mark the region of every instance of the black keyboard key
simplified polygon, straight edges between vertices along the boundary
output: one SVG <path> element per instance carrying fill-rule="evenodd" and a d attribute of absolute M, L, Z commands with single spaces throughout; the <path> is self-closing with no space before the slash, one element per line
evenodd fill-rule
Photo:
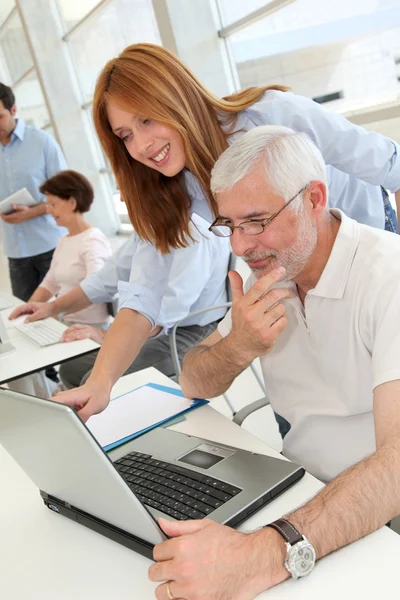
<path fill-rule="evenodd" d="M 160 507 L 160 503 L 151 499 L 144 499 L 144 503 L 149 506 L 153 508 L 158 508 Z"/>
<path fill-rule="evenodd" d="M 215 510 L 214 508 L 208 505 L 202 504 L 201 511 L 201 512 L 205 514 L 206 517 L 208 515 Z"/>
<path fill-rule="evenodd" d="M 187 478 L 189 478 L 193 479 L 197 481 L 201 481 L 204 476 L 195 472 L 191 471 L 188 469 L 175 465 L 167 465 L 166 468 L 167 470 L 183 476 Z"/>
<path fill-rule="evenodd" d="M 211 478 L 207 476 L 202 476 L 202 483 L 208 486 L 213 487 L 214 487 L 219 483 L 217 479 Z"/>
<path fill-rule="evenodd" d="M 235 496 L 236 495 L 242 491 L 241 489 L 231 485 L 224 482 L 218 482 L 218 485 L 214 487 L 219 490 L 223 492 L 225 492 L 231 495 L 231 496 Z"/>
<path fill-rule="evenodd" d="M 222 505 L 223 503 L 222 501 L 216 498 L 210 496 L 203 502 L 209 505 L 215 509 Z"/>
<path fill-rule="evenodd" d="M 227 492 L 222 492 L 216 489 L 213 489 L 211 495 L 216 498 L 222 501 L 222 502 L 226 502 L 230 500 L 232 497 L 231 495 L 226 493 Z"/>
<path fill-rule="evenodd" d="M 211 513 L 241 491 L 241 489 L 206 475 L 194 472 L 181 466 L 154 459 L 149 455 L 133 452 L 115 462 L 115 466 L 127 482 L 130 488 L 144 504 L 157 509 L 174 518 L 182 520 L 203 518 Z"/>
<path fill-rule="evenodd" d="M 204 518 L 204 515 L 200 512 L 196 510 L 192 510 L 190 514 L 188 516 L 192 519 L 200 519 Z"/>

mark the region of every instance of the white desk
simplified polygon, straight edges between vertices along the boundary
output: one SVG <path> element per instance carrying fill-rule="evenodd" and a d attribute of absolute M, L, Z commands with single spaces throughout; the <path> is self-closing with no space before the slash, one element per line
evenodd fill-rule
<path fill-rule="evenodd" d="M 0 598 L 11 600 L 145 600 L 154 598 L 155 584 L 148 582 L 147 573 L 150 561 L 118 544 L 46 509 L 35 487 L 0 446 L 1 495 L 0 501 Z M 398 570 L 400 554 L 400 537 L 388 529 L 384 528 L 370 536 L 320 561 L 312 575 L 299 582 L 288 581 L 258 597 L 267 600 L 324 600 L 360 598 L 367 600 L 390 597 L 398 592 Z M 207 405 L 188 414 L 185 421 L 174 426 L 174 429 L 274 456 L 280 456 L 259 440 Z M 276 518 L 307 500 L 322 486 L 318 481 L 307 474 L 302 480 L 244 524 L 241 530 L 251 530 Z M 150 381 L 172 385 L 169 379 L 152 368 L 122 378 L 113 389 L 114 396 Z"/>
<path fill-rule="evenodd" d="M 46 347 L 40 347 L 30 340 L 27 336 L 16 330 L 13 321 L 8 321 L 8 315 L 12 312 L 13 308 L 9 308 L 0 311 L 1 316 L 6 327 L 12 344 L 15 348 L 15 351 L 4 355 L 0 355 L 0 384 L 40 371 L 50 366 L 60 364 L 70 359 L 79 357 L 99 348 L 98 344 L 88 339 L 65 343 L 54 344 Z M 20 300 L 15 298 L 16 305 L 22 304 Z"/>

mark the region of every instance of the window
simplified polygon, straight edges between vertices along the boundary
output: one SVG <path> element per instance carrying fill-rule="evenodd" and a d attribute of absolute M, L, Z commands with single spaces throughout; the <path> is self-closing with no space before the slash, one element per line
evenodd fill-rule
<path fill-rule="evenodd" d="M 161 44 L 160 38 L 153 10 L 151 0 L 113 0 L 75 31 L 70 34 L 69 40 L 75 61 L 77 73 L 85 101 L 91 100 L 93 94 L 95 81 L 98 74 L 108 60 L 118 55 L 127 45 L 142 41 Z"/>
<path fill-rule="evenodd" d="M 94 144 L 96 152 L 98 164 L 101 165 L 100 170 L 101 173 L 108 178 L 112 195 L 112 199 L 117 213 L 121 222 L 121 231 L 130 230 L 132 229 L 129 219 L 126 204 L 120 200 L 120 195 L 113 172 L 108 160 L 103 151 L 96 134 L 92 116 L 92 108 L 90 104 L 85 110 L 93 135 Z"/>
<path fill-rule="evenodd" d="M 7 23 L 0 35 L 0 43 L 3 54 L 12 82 L 16 82 L 22 77 L 33 67 L 33 63 L 30 51 L 26 41 L 25 34 L 18 14 L 15 12 Z"/>
<path fill-rule="evenodd" d="M 239 0 L 219 0 L 218 4 L 220 12 L 222 23 L 224 27 L 247 16 L 249 14 L 273 2 L 273 0 L 246 0 L 246 2 Z"/>
<path fill-rule="evenodd" d="M 38 77 L 34 69 L 13 88 L 16 98 L 18 112 L 26 122 L 30 125 L 48 130 L 52 126 Z"/>
<path fill-rule="evenodd" d="M 15 6 L 15 0 L 1 0 L 0 5 L 0 27 L 4 22 L 7 17 L 8 17 Z"/>
<path fill-rule="evenodd" d="M 82 19 L 99 4 L 99 0 L 58 0 L 59 5 L 66 27 L 67 32 L 78 22 Z"/>
<path fill-rule="evenodd" d="M 335 100 L 335 110 L 349 110 L 364 105 L 373 105 L 387 101 L 398 93 L 397 74 L 393 77 L 393 60 L 399 59 L 400 17 L 400 0 L 335 0 L 296 0 L 236 31 L 227 34 L 226 39 L 238 73 L 240 87 L 280 84 L 287 85 L 296 93 L 313 98 L 329 98 L 324 102 Z M 221 14 L 229 5 L 233 11 L 239 0 L 218 0 Z M 256 8 L 248 2 L 239 4 L 248 10 Z M 335 96 L 340 89 L 342 96 Z"/>

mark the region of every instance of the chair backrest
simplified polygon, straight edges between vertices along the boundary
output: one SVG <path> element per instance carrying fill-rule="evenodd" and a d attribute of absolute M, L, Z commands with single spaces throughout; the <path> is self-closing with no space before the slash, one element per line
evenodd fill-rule
<path fill-rule="evenodd" d="M 231 270 L 235 270 L 236 268 L 237 260 L 237 256 L 231 252 L 228 264 L 228 272 Z M 227 274 L 226 283 L 227 301 L 230 302 L 232 301 L 232 296 L 230 284 L 228 275 Z"/>
<path fill-rule="evenodd" d="M 106 303 L 107 309 L 108 315 L 115 318 L 118 312 L 119 306 L 119 294 L 116 294 L 113 301 L 112 302 L 108 302 Z"/>

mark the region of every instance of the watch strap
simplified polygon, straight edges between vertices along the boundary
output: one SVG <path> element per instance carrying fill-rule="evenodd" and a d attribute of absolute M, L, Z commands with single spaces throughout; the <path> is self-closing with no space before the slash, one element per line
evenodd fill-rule
<path fill-rule="evenodd" d="M 279 519 L 267 525 L 267 527 L 270 527 L 276 530 L 285 540 L 288 543 L 292 546 L 297 543 L 304 539 L 302 534 L 289 522 L 285 519 Z"/>

